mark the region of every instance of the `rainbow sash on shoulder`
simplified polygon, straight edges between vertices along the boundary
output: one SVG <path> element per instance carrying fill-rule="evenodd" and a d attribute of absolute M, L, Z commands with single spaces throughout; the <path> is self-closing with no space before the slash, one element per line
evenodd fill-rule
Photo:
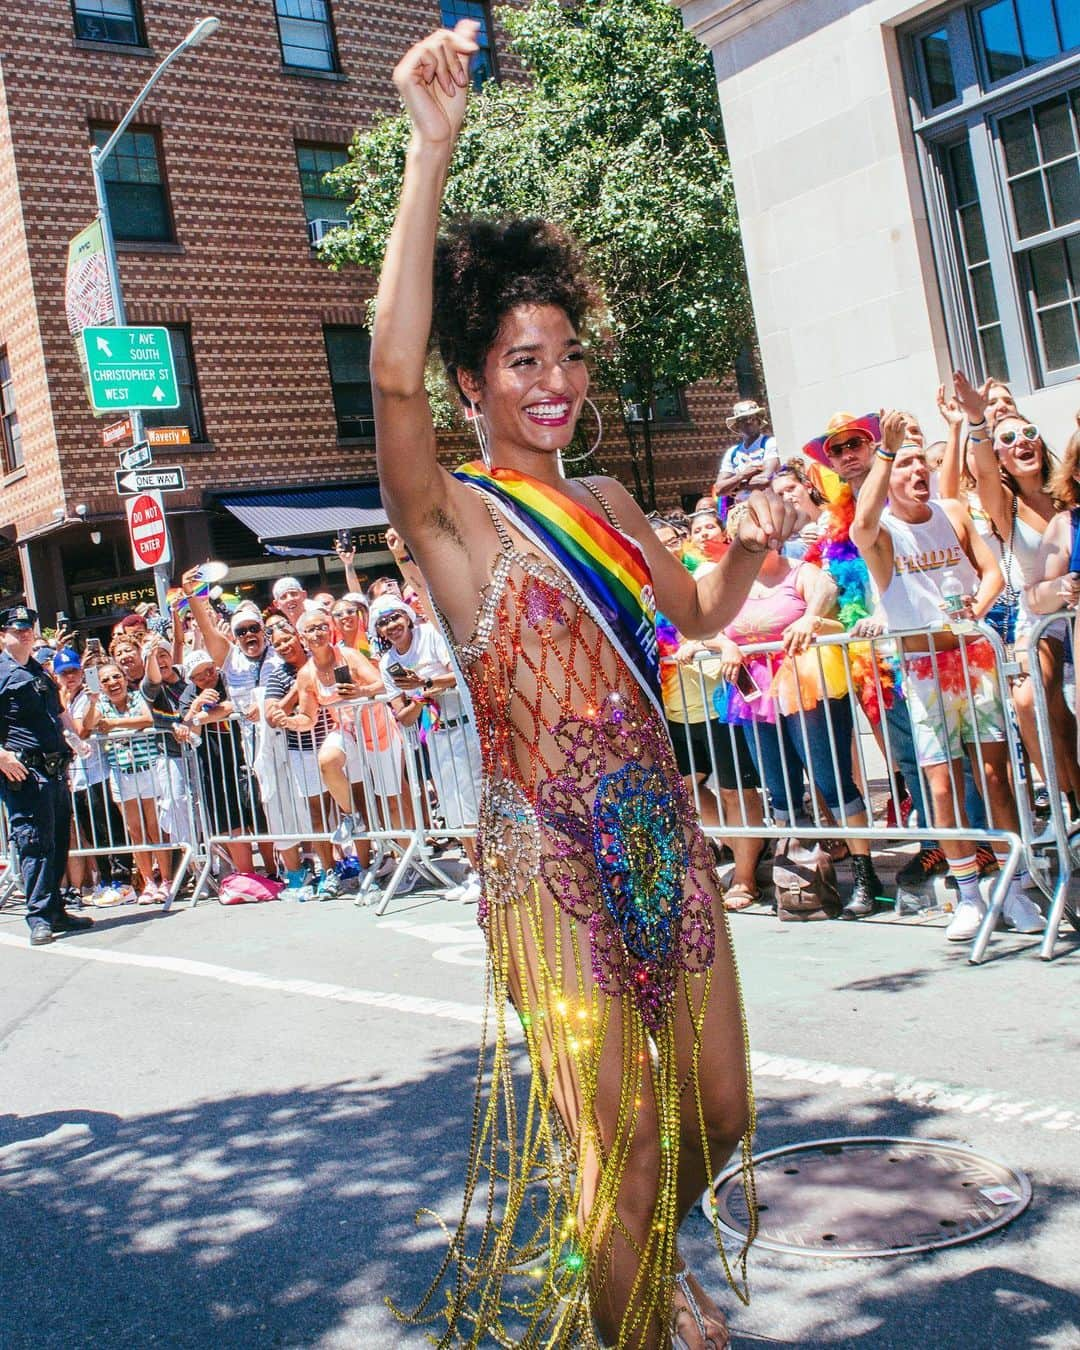
<path fill-rule="evenodd" d="M 648 566 L 638 545 L 594 511 L 581 505 L 559 490 L 514 470 L 487 467 L 475 460 L 454 473 L 459 480 L 492 496 L 524 536 L 574 582 L 595 622 L 613 643 L 655 707 L 662 713 L 654 596 Z"/>

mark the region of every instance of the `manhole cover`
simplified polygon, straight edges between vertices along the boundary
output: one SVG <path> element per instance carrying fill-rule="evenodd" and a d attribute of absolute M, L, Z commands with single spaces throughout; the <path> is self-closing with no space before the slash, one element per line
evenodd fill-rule
<path fill-rule="evenodd" d="M 996 1161 L 955 1145 L 912 1139 L 877 1137 L 848 1137 L 794 1144 L 755 1156 L 759 1218 L 758 1245 L 773 1250 L 838 1259 L 905 1255 L 974 1240 L 1013 1221 L 1031 1202 L 1031 1186 L 1026 1176 Z M 722 1231 L 744 1241 L 749 1217 L 737 1166 L 725 1172 L 701 1202 L 706 1211 L 714 1194 L 716 1216 Z"/>

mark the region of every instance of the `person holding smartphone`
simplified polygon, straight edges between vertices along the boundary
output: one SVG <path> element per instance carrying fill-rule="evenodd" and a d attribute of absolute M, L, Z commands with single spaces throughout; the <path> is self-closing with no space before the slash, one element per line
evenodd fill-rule
<path fill-rule="evenodd" d="M 388 692 L 402 695 L 391 705 L 400 724 L 407 727 L 423 721 L 427 762 L 438 799 L 439 811 L 448 829 L 460 829 L 475 825 L 481 772 L 480 748 L 472 722 L 470 707 L 462 696 L 446 641 L 432 623 L 423 622 L 411 607 L 399 597 L 387 593 L 372 602 L 370 620 L 380 654 L 379 666 Z M 471 867 L 464 881 L 446 893 L 448 897 L 466 903 L 477 903 L 481 889 L 476 867 L 475 841 L 470 837 L 461 840 Z"/>
<path fill-rule="evenodd" d="M 401 742 L 392 738 L 389 715 L 376 705 L 353 706 L 355 700 L 371 698 L 384 691 L 377 667 L 362 654 L 332 642 L 332 618 L 318 610 L 302 614 L 295 628 L 311 655 L 296 677 L 296 707 L 291 730 L 310 731 L 318 724 L 320 710 L 327 712 L 334 725 L 317 750 L 318 765 L 324 783 L 342 815 L 331 839 L 342 847 L 353 839 L 361 868 L 370 867 L 371 841 L 360 837 L 366 824 L 363 806 L 364 756 L 369 738 L 374 742 L 368 761 L 376 793 L 386 797 L 397 797 L 401 788 Z M 323 874 L 318 893 L 320 899 L 334 899 L 340 888 L 340 879 L 333 869 Z"/>

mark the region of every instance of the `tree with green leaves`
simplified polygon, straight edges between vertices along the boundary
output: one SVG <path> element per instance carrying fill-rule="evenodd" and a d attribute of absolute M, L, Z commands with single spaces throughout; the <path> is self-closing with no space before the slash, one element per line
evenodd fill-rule
<path fill-rule="evenodd" d="M 726 374 L 748 337 L 751 321 L 738 223 L 712 68 L 706 50 L 683 28 L 677 12 L 663 0 L 537 0 L 522 8 L 499 8 L 498 17 L 527 79 L 488 83 L 473 104 L 460 139 L 444 199 L 447 214 L 541 215 L 570 229 L 584 247 L 608 305 L 593 349 L 598 383 L 619 394 L 639 502 L 648 509 L 656 505 L 652 431 L 648 413 L 658 392 Z M 333 176 L 351 200 L 349 226 L 329 233 L 320 252 L 335 266 L 357 263 L 378 272 L 395 213 L 409 133 L 405 117 L 384 119 L 354 139 L 348 163 Z"/>

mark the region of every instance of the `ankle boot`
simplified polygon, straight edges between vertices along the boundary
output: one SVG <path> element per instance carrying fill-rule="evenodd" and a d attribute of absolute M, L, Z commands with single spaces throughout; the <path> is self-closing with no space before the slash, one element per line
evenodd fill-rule
<path fill-rule="evenodd" d="M 851 920 L 860 919 L 874 914 L 878 908 L 877 895 L 883 888 L 874 868 L 871 857 L 862 855 L 852 855 L 851 862 L 854 875 L 854 885 L 851 895 L 841 911 L 841 918 Z"/>

